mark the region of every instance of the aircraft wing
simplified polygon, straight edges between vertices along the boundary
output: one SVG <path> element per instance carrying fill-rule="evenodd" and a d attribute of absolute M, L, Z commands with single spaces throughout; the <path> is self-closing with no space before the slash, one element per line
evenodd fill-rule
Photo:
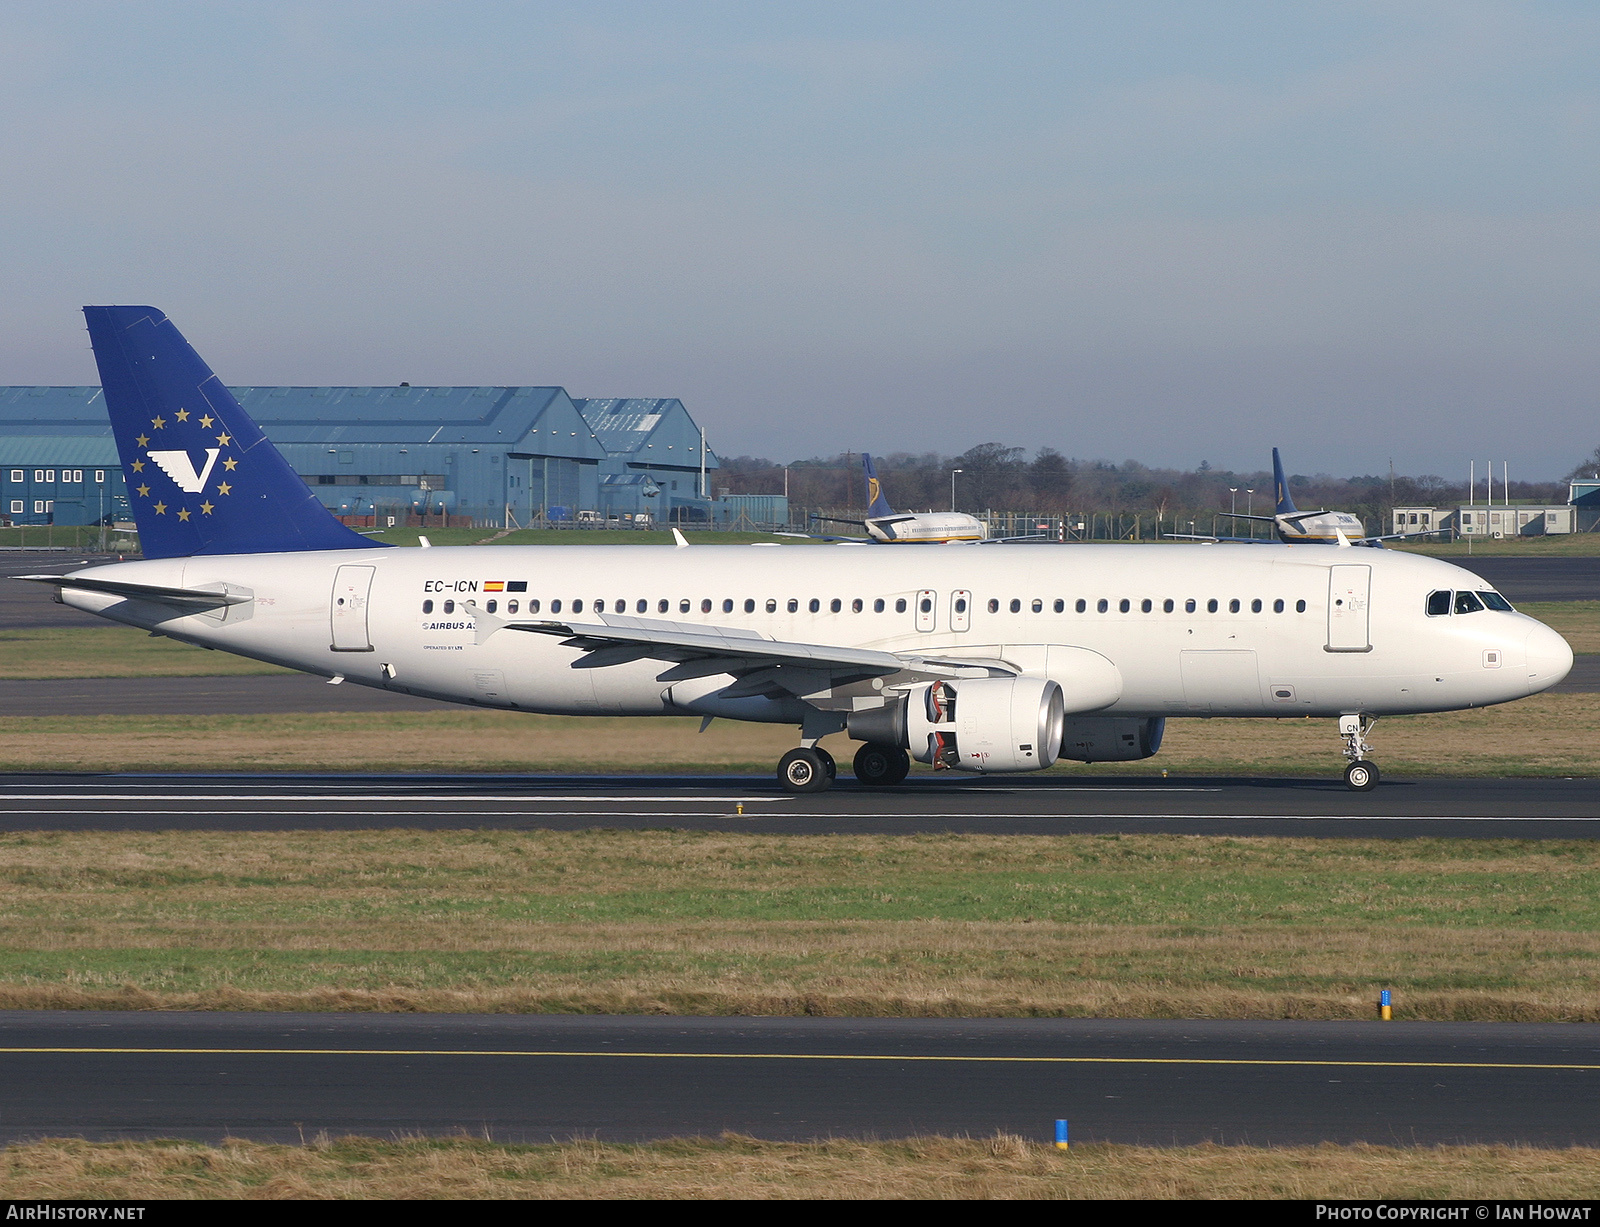
<path fill-rule="evenodd" d="M 1162 540 L 1193 540 L 1208 543 L 1280 544 L 1276 538 L 1250 538 L 1228 537 L 1194 534 L 1162 533 Z"/>
<path fill-rule="evenodd" d="M 254 596 L 238 591 L 229 591 L 225 584 L 216 589 L 191 589 L 97 579 L 71 575 L 25 575 L 11 577 L 19 580 L 114 595 L 129 599 L 141 599 L 188 608 L 209 608 L 250 602 Z"/>
<path fill-rule="evenodd" d="M 728 697 L 776 690 L 803 696 L 864 679 L 893 677 L 902 682 L 963 677 L 1012 676 L 1017 670 L 1001 662 L 929 657 L 858 648 L 773 640 L 747 629 L 604 615 L 596 623 L 556 620 L 502 620 L 469 608 L 477 621 L 479 643 L 503 629 L 554 636 L 585 653 L 573 668 L 602 668 L 650 658 L 669 665 L 658 680 L 670 682 L 729 673 L 739 679 Z"/>

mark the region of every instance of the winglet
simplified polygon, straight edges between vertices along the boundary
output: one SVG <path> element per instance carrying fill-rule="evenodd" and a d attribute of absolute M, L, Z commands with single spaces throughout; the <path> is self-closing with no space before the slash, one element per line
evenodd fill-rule
<path fill-rule="evenodd" d="M 1335 531 L 1337 539 L 1337 547 L 1342 549 L 1353 548 L 1353 544 L 1340 528 L 1336 526 Z"/>
<path fill-rule="evenodd" d="M 681 549 L 687 548 L 690 544 L 679 529 L 674 526 L 671 531 L 675 541 L 675 548 Z"/>

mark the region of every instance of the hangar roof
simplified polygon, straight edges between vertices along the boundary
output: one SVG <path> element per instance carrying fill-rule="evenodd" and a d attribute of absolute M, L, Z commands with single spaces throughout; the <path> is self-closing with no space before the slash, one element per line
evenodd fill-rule
<path fill-rule="evenodd" d="M 280 445 L 336 443 L 502 446 L 520 454 L 600 460 L 605 451 L 562 388 L 552 387 L 289 387 L 237 387 L 230 389 L 271 440 Z M 0 433 L 10 445 L 18 436 L 78 436 L 111 438 L 100 387 L 23 387 L 0 387 Z"/>
<path fill-rule="evenodd" d="M 633 463 L 689 468 L 699 468 L 700 429 L 678 398 L 588 398 L 573 401 L 610 457 L 624 458 Z M 721 467 L 709 446 L 706 451 L 707 469 Z"/>

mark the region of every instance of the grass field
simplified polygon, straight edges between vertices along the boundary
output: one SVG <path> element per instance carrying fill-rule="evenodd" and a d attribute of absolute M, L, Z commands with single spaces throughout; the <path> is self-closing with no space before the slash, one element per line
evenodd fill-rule
<path fill-rule="evenodd" d="M 792 727 L 717 721 L 702 735 L 694 718 L 557 717 L 474 710 L 443 710 L 436 712 L 219 715 L 0 717 L 0 771 L 150 771 L 231 770 L 679 773 L 753 773 L 769 781 L 778 758 L 796 742 Z M 1600 694 L 1537 695 L 1504 708 L 1380 720 L 1374 738 L 1377 762 L 1392 776 L 1600 776 Z M 1058 764 L 1049 774 L 1095 775 L 1222 774 L 1338 776 L 1344 764 L 1332 720 L 1171 719 L 1158 757 L 1128 764 Z M 838 734 L 824 741 L 846 769 L 857 745 Z"/>
<path fill-rule="evenodd" d="M 0 1008 L 173 1008 L 817 1015 L 1287 1018 L 1370 1019 L 1379 987 L 1393 989 L 1398 1019 L 1600 1021 L 1600 846 L 1593 842 L 1303 840 L 1202 837 L 770 836 L 596 830 L 583 832 L 32 833 L 0 835 Z"/>
<path fill-rule="evenodd" d="M 1580 1148 L 1549 1150 L 1495 1146 L 1416 1148 L 1326 1145 L 1298 1148 L 1077 1146 L 1063 1153 L 1006 1134 L 986 1139 L 916 1138 L 903 1141 L 782 1143 L 732 1136 L 623 1146 L 590 1141 L 520 1147 L 466 1139 L 385 1141 L 356 1137 L 321 1139 L 297 1148 L 236 1141 L 215 1148 L 187 1142 L 107 1143 L 49 1140 L 9 1147 L 0 1154 L 0 1197 L 15 1199 L 444 1199 L 946 1199 L 1318 1199 L 1579 1200 L 1600 1196 L 1600 1151 Z"/>

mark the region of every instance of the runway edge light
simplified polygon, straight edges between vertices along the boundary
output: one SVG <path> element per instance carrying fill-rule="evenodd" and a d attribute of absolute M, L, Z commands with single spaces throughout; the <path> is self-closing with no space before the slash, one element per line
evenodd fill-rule
<path fill-rule="evenodd" d="M 1392 1021 L 1391 996 L 1391 990 L 1383 988 L 1380 992 L 1379 1011 L 1381 1021 Z"/>
<path fill-rule="evenodd" d="M 1055 1147 L 1060 1150 L 1069 1150 L 1068 1129 L 1068 1120 L 1058 1118 L 1055 1122 Z"/>

